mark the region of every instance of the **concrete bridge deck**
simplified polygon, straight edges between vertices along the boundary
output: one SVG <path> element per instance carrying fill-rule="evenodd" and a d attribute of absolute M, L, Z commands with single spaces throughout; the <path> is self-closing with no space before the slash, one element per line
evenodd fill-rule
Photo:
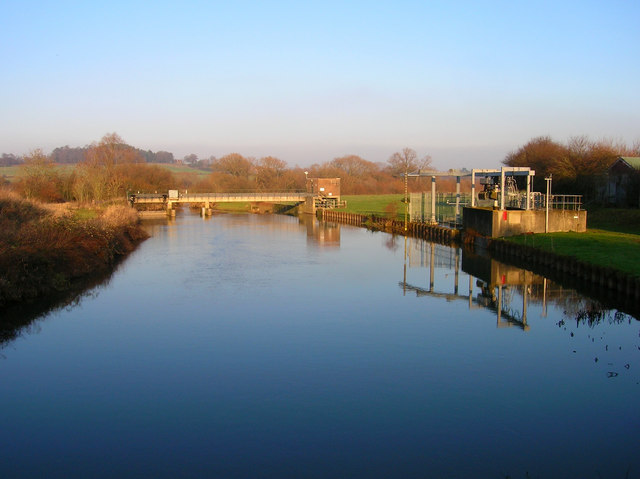
<path fill-rule="evenodd" d="M 130 194 L 128 198 L 131 204 L 161 204 L 169 202 L 174 203 L 210 203 L 233 202 L 297 202 L 304 201 L 313 194 L 305 192 L 256 192 L 254 193 L 206 193 L 180 194 L 177 196 L 172 196 L 165 194 Z"/>
<path fill-rule="evenodd" d="M 175 213 L 174 205 L 187 203 L 194 204 L 202 204 L 202 214 L 207 215 L 212 214 L 212 205 L 217 203 L 238 202 L 246 202 L 250 203 L 259 202 L 282 203 L 305 203 L 305 212 L 315 213 L 315 204 L 318 197 L 311 193 L 299 191 L 277 192 L 252 192 L 230 193 L 203 193 L 183 194 L 174 189 L 167 193 L 131 193 L 126 196 L 130 206 L 150 204 L 162 205 L 172 217 Z"/>

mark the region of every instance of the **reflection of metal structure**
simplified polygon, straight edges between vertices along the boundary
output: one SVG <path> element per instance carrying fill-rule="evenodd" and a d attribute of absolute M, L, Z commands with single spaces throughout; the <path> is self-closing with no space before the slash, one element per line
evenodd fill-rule
<path fill-rule="evenodd" d="M 407 264 L 412 265 L 411 254 L 412 249 L 405 238 L 404 278 L 399 284 L 405 293 L 408 291 L 415 292 L 417 296 L 429 296 L 450 301 L 460 300 L 468 303 L 469 308 L 480 307 L 493 311 L 496 315 L 496 327 L 501 328 L 514 326 L 526 331 L 530 329 L 527 320 L 527 310 L 531 302 L 542 304 L 542 315 L 546 316 L 546 305 L 550 291 L 546 279 L 529 271 L 506 265 L 487 257 L 477 255 L 467 250 L 457 249 L 418 240 L 425 245 L 417 251 L 428 250 L 424 261 L 413 261 L 414 265 L 429 268 L 428 288 L 407 283 Z M 435 282 L 435 268 L 445 268 L 454 271 L 454 284 L 452 290 L 437 290 Z M 459 292 L 460 270 L 468 276 L 468 292 L 464 294 Z M 517 295 L 523 299 L 521 305 L 514 306 Z M 559 289 L 555 294 L 567 295 L 566 290 Z"/>

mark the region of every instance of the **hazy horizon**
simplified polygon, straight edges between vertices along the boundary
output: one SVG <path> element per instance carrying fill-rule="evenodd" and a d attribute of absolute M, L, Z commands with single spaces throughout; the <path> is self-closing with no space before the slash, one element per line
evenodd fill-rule
<path fill-rule="evenodd" d="M 384 162 L 394 152 L 410 146 L 421 156 L 430 155 L 436 168 L 496 166 L 506 154 L 536 136 L 547 135 L 560 142 L 583 134 L 594 140 L 605 138 L 630 144 L 640 140 L 640 97 L 637 86 L 640 32 L 623 27 L 640 19 L 640 4 L 629 2 L 438 2 L 333 2 L 290 4 L 283 2 L 182 2 L 85 4 L 6 1 L 0 5 L 0 54 L 6 70 L 0 79 L 3 114 L 0 120 L 0 152 L 22 155 L 38 147 L 47 152 L 58 146 L 85 146 L 114 131 L 130 144 L 143 149 L 172 151 L 177 159 L 195 152 L 201 159 L 236 152 L 248 156 L 277 156 L 292 166 L 326 162 L 340 155 L 355 154 L 374 162 Z"/>

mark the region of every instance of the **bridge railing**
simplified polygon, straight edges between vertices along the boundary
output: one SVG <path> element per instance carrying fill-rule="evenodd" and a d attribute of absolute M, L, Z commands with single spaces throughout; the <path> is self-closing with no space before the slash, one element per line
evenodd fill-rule
<path fill-rule="evenodd" d="M 205 193 L 173 192 L 172 194 L 164 193 L 127 193 L 127 199 L 131 204 L 136 203 L 197 202 L 231 202 L 246 201 L 250 202 L 257 201 L 301 201 L 311 194 L 303 190 L 294 190 L 274 192 L 256 191 L 252 191 L 225 192 L 223 193 Z"/>
<path fill-rule="evenodd" d="M 275 191 L 271 190 L 267 191 L 258 189 L 236 189 L 232 190 L 223 191 L 215 192 L 203 192 L 184 190 L 186 191 L 179 191 L 179 195 L 185 195 L 214 194 L 218 195 L 225 194 L 239 195 L 240 194 L 285 194 L 290 193 L 303 194 L 308 192 L 304 189 L 286 189 Z"/>
<path fill-rule="evenodd" d="M 219 199 L 217 200 L 228 198 L 228 199 L 245 198 L 258 199 L 278 197 L 293 197 L 298 198 L 303 197 L 309 193 L 301 191 L 299 192 L 289 191 L 283 192 L 237 192 L 229 193 L 231 192 L 219 193 L 195 193 L 179 194 L 178 199 L 184 200 L 194 198 L 206 198 Z"/>

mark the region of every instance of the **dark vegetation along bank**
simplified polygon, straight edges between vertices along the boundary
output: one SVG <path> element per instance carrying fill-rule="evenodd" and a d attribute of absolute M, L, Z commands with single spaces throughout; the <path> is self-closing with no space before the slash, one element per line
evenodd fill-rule
<path fill-rule="evenodd" d="M 109 272 L 121 257 L 133 250 L 138 243 L 148 236 L 139 225 L 137 214 L 126 206 L 109 206 L 100 211 L 83 212 L 66 207 L 53 208 L 22 199 L 12 194 L 2 193 L 0 197 L 0 309 L 13 304 L 73 289 L 80 282 L 90 281 L 92 277 Z"/>

